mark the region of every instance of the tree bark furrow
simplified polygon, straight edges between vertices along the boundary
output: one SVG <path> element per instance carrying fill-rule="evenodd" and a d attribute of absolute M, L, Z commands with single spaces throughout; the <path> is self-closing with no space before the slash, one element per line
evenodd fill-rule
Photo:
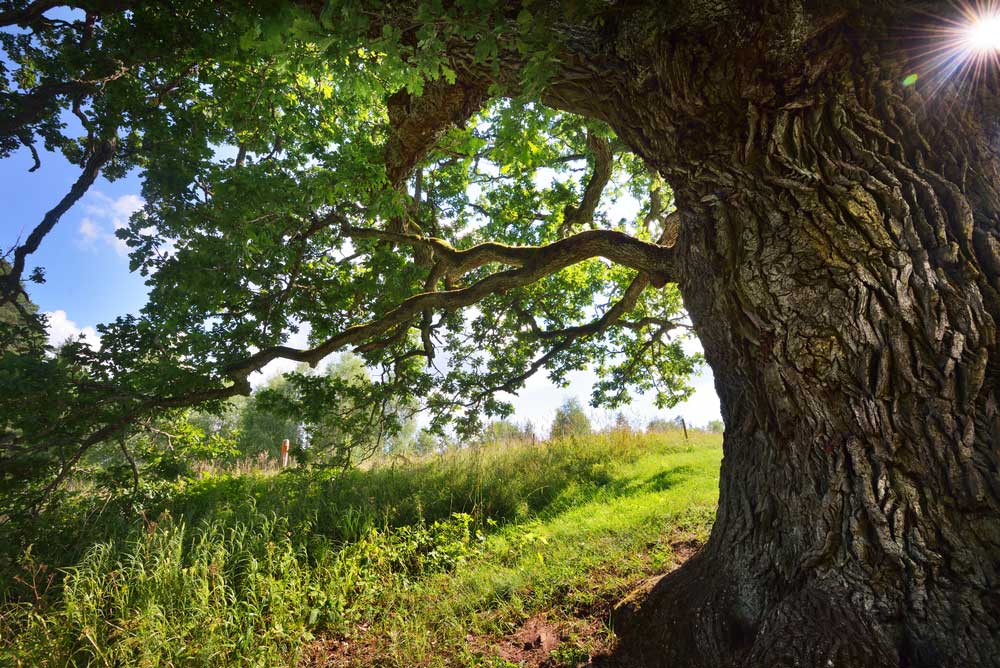
<path fill-rule="evenodd" d="M 995 666 L 1000 658 L 1000 445 L 999 441 L 1000 311 L 996 308 L 1000 260 L 1000 173 L 994 126 L 973 92 L 948 85 L 934 100 L 901 85 L 905 65 L 885 42 L 869 37 L 856 26 L 826 30 L 813 45 L 799 40 L 795 59 L 763 49 L 728 58 L 721 42 L 700 42 L 668 31 L 646 39 L 647 54 L 616 42 L 619 56 L 647 61 L 655 79 L 621 83 L 621 100 L 609 122 L 632 148 L 662 173 L 674 190 L 683 221 L 677 243 L 681 291 L 715 374 L 726 427 L 719 508 L 711 539 L 696 562 L 661 581 L 637 609 L 622 612 L 623 650 L 651 665 Z M 763 32 L 783 29 L 757 15 Z"/>

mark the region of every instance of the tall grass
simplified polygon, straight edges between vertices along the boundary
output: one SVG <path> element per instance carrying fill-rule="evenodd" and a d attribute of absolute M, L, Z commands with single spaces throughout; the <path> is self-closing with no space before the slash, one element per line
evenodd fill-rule
<path fill-rule="evenodd" d="M 583 583 L 588 572 L 601 563 L 637 561 L 619 574 L 623 578 L 650 566 L 647 545 L 666 529 L 706 532 L 717 487 L 718 437 L 694 434 L 688 444 L 671 434 L 640 436 L 622 432 L 546 444 L 470 449 L 345 473 L 294 471 L 280 474 L 216 475 L 176 488 L 151 522 L 123 522 L 115 509 L 77 512 L 89 524 L 74 534 L 83 544 L 59 554 L 59 534 L 37 540 L 14 564 L 19 582 L 10 587 L 0 614 L 0 666 L 267 666 L 292 664 L 316 636 L 353 637 L 376 630 L 395 637 L 383 662 L 399 666 L 468 660 L 461 640 L 469 628 L 488 634 L 536 607 L 594 595 Z"/>

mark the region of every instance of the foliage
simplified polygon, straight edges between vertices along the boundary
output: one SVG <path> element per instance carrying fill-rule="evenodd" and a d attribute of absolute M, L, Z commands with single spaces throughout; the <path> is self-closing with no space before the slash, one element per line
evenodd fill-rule
<path fill-rule="evenodd" d="M 528 421 L 520 425 L 508 420 L 495 420 L 486 425 L 480 438 L 484 444 L 505 444 L 529 442 L 535 442 L 537 438 L 532 425 Z"/>
<path fill-rule="evenodd" d="M 98 665 L 292 665 L 312 643 L 325 638 L 346 638 L 351 645 L 375 644 L 372 655 L 358 660 L 384 666 L 465 665 L 475 660 L 465 636 L 502 634 L 542 608 L 563 615 L 618 597 L 631 583 L 671 564 L 673 539 L 705 539 L 714 507 L 720 454 L 717 436 L 686 446 L 676 439 L 594 436 L 573 443 L 457 450 L 403 467 L 388 466 L 334 475 L 324 470 L 302 475 L 214 477 L 180 486 L 150 522 L 137 521 L 106 509 L 80 508 L 76 517 L 67 506 L 46 516 L 47 528 L 5 569 L 6 603 L 0 607 L 0 664 L 16 666 Z M 559 652 L 573 655 L 575 645 L 565 645 Z M 62 520 L 66 530 L 51 530 Z"/>
<path fill-rule="evenodd" d="M 294 431 L 292 436 L 282 435 L 298 446 L 294 451 L 300 462 L 343 467 L 361 462 L 375 455 L 407 450 L 415 429 L 412 417 L 416 407 L 412 400 L 401 402 L 392 394 L 383 394 L 372 380 L 360 357 L 344 353 L 337 359 L 328 363 L 322 373 L 314 374 L 302 369 L 274 381 L 254 396 L 254 408 L 261 417 L 284 421 L 281 425 L 282 434 Z M 255 439 L 266 435 L 254 433 Z"/>
<path fill-rule="evenodd" d="M 576 398 L 569 398 L 557 410 L 553 422 L 550 434 L 552 438 L 563 438 L 586 435 L 592 432 L 590 421 L 579 402 Z"/>
<path fill-rule="evenodd" d="M 619 411 L 615 416 L 615 420 L 613 428 L 615 430 L 628 432 L 632 431 L 632 426 L 625 414 Z"/>
<path fill-rule="evenodd" d="M 290 439 L 293 455 L 302 463 L 339 466 L 359 462 L 376 453 L 410 449 L 415 427 L 408 411 L 391 401 L 382 413 L 355 409 L 367 407 L 356 394 L 353 398 L 331 392 L 329 402 L 317 405 L 309 412 L 299 406 L 295 382 L 317 382 L 350 389 L 371 387 L 369 378 L 358 357 L 345 356 L 329 364 L 321 376 L 301 374 L 275 376 L 249 398 L 235 397 L 210 409 L 165 411 L 134 426 L 130 435 L 106 441 L 87 451 L 75 468 L 72 479 L 85 494 L 100 492 L 114 496 L 127 489 L 136 511 L 166 492 L 160 482 L 195 476 L 198 464 L 210 462 L 230 463 L 263 454 L 276 458 L 283 439 Z M 19 374 L 10 384 L 24 387 L 27 377 L 37 383 L 40 394 L 51 375 L 65 370 L 66 351 L 73 355 L 90 350 L 78 342 L 68 342 L 56 356 L 39 361 L 32 357 L 11 354 L 0 360 L 0 380 Z M 23 479 L 39 478 L 32 468 L 51 465 L 42 452 L 39 456 L 9 459 L 3 482 L 10 491 L 25 493 Z M 30 434 L 44 426 L 35 421 L 26 421 L 21 433 Z M 20 397 L 7 397 L 8 406 Z M 39 373 L 40 368 L 52 370 L 46 374 Z"/>
<path fill-rule="evenodd" d="M 537 371 L 561 383 L 570 372 L 592 365 L 600 378 L 591 401 L 613 406 L 627 402 L 634 391 L 652 391 L 663 406 L 685 399 L 692 389 L 684 381 L 701 361 L 679 345 L 687 332 L 677 288 L 669 281 L 670 249 L 652 242 L 669 238 L 670 191 L 604 124 L 542 106 L 543 91 L 560 67 L 558 24 L 600 25 L 608 3 L 575 3 L 571 11 L 539 3 L 512 13 L 509 3 L 490 1 L 383 3 L 343 0 L 315 3 L 188 0 L 174 3 L 106 3 L 50 11 L 47 3 L 11 2 L 1 14 L 0 157 L 43 146 L 82 168 L 80 178 L 63 200 L 72 206 L 97 178 L 140 174 L 145 205 L 118 234 L 129 245 L 131 268 L 146 277 L 150 299 L 142 311 L 100 326 L 100 349 L 35 350 L 29 359 L 5 359 L 0 370 L 0 395 L 22 398 L 0 404 L 0 430 L 13 445 L 0 455 L 11 513 L 39 506 L 93 447 L 127 437 L 170 412 L 202 404 L 215 416 L 230 397 L 250 392 L 249 375 L 277 357 L 316 364 L 338 350 L 353 348 L 372 372 L 369 385 L 304 374 L 289 379 L 294 408 L 337 453 L 366 450 L 343 437 L 376 431 L 389 440 L 406 422 L 393 417 L 416 402 L 431 413 L 435 432 L 478 433 L 484 419 L 510 414 L 500 392 L 515 392 Z M 352 416 L 341 430 L 321 421 L 334 396 L 387 418 Z M 637 215 L 613 210 L 610 200 L 626 194 L 639 199 Z M 9 300 L 23 275 L 16 271 L 0 283 L 0 300 Z M 12 251 L 15 270 L 38 246 L 25 241 Z M 287 342 L 308 326 L 309 346 L 296 350 Z M 40 240 L 62 215 L 55 211 L 36 227 Z"/>
<path fill-rule="evenodd" d="M 0 303 L 0 353 L 6 354 L 30 355 L 39 351 L 44 346 L 45 340 L 44 321 L 39 318 L 37 305 L 30 300 L 26 293 L 22 292 L 13 300 Z M 10 272 L 10 263 L 0 257 L 0 277 Z"/>

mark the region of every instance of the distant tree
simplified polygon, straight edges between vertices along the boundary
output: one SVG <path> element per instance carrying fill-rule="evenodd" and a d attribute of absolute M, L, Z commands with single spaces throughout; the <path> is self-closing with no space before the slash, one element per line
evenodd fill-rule
<path fill-rule="evenodd" d="M 311 373 L 306 366 L 284 376 L 256 394 L 262 419 L 273 435 L 283 434 L 276 442 L 287 437 L 292 443 L 292 453 L 301 462 L 343 467 L 358 463 L 374 455 L 407 451 L 412 444 L 416 427 L 412 417 L 414 410 L 413 401 L 398 399 L 372 380 L 361 358 L 352 354 L 343 354 L 325 367 L 321 373 Z M 244 434 L 244 441 L 252 437 Z"/>
<path fill-rule="evenodd" d="M 632 431 L 632 426 L 623 412 L 619 411 L 615 416 L 615 422 L 613 428 L 616 431 Z"/>
<path fill-rule="evenodd" d="M 279 452 L 282 441 L 286 439 L 290 441 L 291 451 L 296 458 L 300 458 L 303 442 L 299 420 L 289 414 L 276 410 L 273 405 L 274 398 L 269 401 L 265 398 L 267 393 L 272 393 L 291 400 L 292 391 L 287 378 L 283 374 L 272 378 L 247 399 L 239 419 L 238 449 L 241 456 L 253 456 L 263 452 L 276 456 Z"/>
<path fill-rule="evenodd" d="M 498 444 L 513 443 L 533 440 L 535 435 L 532 426 L 528 421 L 521 425 L 509 420 L 497 420 L 489 423 L 484 429 L 481 437 L 482 443 L 493 444 Z"/>
<path fill-rule="evenodd" d="M 243 423 L 250 401 L 250 397 L 236 396 L 228 399 L 215 411 L 197 409 L 189 411 L 187 421 L 207 435 L 216 435 L 238 441 L 243 428 Z"/>
<path fill-rule="evenodd" d="M 577 398 L 568 399 L 557 409 L 551 431 L 551 438 L 563 438 L 573 436 L 578 436 L 590 434 L 592 430 L 590 422 Z"/>
<path fill-rule="evenodd" d="M 706 426 L 706 431 L 713 433 L 724 433 L 724 425 L 723 420 L 715 419 L 708 422 Z"/>
<path fill-rule="evenodd" d="M 435 436 L 432 432 L 426 429 L 419 429 L 411 442 L 411 452 L 417 456 L 430 454 L 443 447 L 439 438 Z"/>
<path fill-rule="evenodd" d="M 672 420 L 667 420 L 663 418 L 653 418 L 648 422 L 646 429 L 647 433 L 659 433 L 676 430 L 679 426 Z"/>

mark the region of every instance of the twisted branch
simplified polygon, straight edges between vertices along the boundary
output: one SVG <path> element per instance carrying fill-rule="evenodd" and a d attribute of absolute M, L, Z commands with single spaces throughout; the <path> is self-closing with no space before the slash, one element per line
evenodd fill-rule
<path fill-rule="evenodd" d="M 498 262 L 515 268 L 494 273 L 466 287 L 448 290 L 425 292 L 411 296 L 381 317 L 363 324 L 355 325 L 309 349 L 298 349 L 286 346 L 270 347 L 225 368 L 226 374 L 235 379 L 243 379 L 272 360 L 282 358 L 314 365 L 329 354 L 349 345 L 359 345 L 421 315 L 426 309 L 451 311 L 471 305 L 490 295 L 528 285 L 579 262 L 596 257 L 603 257 L 617 263 L 643 271 L 650 284 L 661 285 L 675 279 L 673 249 L 645 242 L 620 232 L 605 230 L 589 230 L 543 246 L 509 246 L 493 243 L 482 244 L 466 250 L 456 250 L 446 242 L 435 238 L 352 228 L 352 236 L 382 238 L 433 247 L 452 267 L 468 269 Z"/>

